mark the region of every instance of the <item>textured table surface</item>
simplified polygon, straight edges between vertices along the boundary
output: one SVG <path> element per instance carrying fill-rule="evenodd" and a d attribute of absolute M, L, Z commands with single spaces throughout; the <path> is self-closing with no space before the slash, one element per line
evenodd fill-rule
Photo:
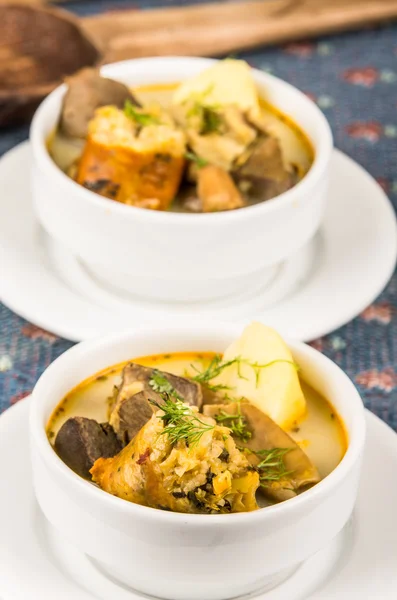
<path fill-rule="evenodd" d="M 273 73 L 290 82 L 308 94 L 321 108 L 331 123 L 336 145 L 366 168 L 377 180 L 397 206 L 397 24 L 280 47 L 265 48 L 241 54 L 252 66 Z M 376 302 L 346 326 L 323 338 L 313 341 L 313 345 L 334 360 L 348 373 L 362 393 L 366 406 L 397 430 L 397 274 Z M 56 358 L 73 344 L 40 329 L 22 319 L 0 304 L 0 412 L 29 394 L 41 373 Z M 80 14 L 132 6 L 139 10 L 166 4 L 182 5 L 183 1 L 136 2 L 100 0 L 87 0 L 76 3 L 67 3 L 68 8 Z M 0 155 L 27 137 L 29 128 L 22 127 L 0 131 Z"/>

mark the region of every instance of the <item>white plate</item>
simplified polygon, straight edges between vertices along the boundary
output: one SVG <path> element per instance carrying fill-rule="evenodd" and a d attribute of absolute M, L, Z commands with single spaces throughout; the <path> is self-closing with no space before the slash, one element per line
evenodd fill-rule
<path fill-rule="evenodd" d="M 1 266 L 0 299 L 15 312 L 34 323 L 61 336 L 76 341 L 134 326 L 143 322 L 161 323 L 176 315 L 180 320 L 200 317 L 239 323 L 255 318 L 267 323 L 289 337 L 306 341 L 328 333 L 351 320 L 372 302 L 383 289 L 393 273 L 397 254 L 396 218 L 391 204 L 381 188 L 366 171 L 339 151 L 335 151 L 332 160 L 330 197 L 322 230 L 311 244 L 278 268 L 271 283 L 253 293 L 242 293 L 239 297 L 222 301 L 194 304 L 179 304 L 155 303 L 136 298 L 117 296 L 111 289 L 105 289 L 87 273 L 77 259 L 45 236 L 34 215 L 29 186 L 31 154 L 28 142 L 16 147 L 0 160 L 0 262 Z"/>
<path fill-rule="evenodd" d="M 28 437 L 28 422 L 29 400 L 23 400 L 0 417 L 0 595 L 3 600 L 140 600 L 144 597 L 115 583 L 102 574 L 88 557 L 73 548 L 48 525 L 35 502 L 31 478 Z M 353 520 L 334 542 L 298 568 L 291 578 L 270 592 L 255 595 L 255 600 L 367 600 L 395 600 L 397 585 L 397 545 L 396 541 L 397 521 L 397 435 L 372 413 L 367 412 L 367 442 L 358 501 Z"/>

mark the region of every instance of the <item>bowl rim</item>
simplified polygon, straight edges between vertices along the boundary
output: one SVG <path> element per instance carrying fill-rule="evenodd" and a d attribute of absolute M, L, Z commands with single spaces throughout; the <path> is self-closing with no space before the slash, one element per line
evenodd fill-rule
<path fill-rule="evenodd" d="M 330 474 L 311 488 L 291 499 L 256 511 L 217 515 L 188 514 L 161 510 L 133 503 L 112 495 L 80 477 L 60 459 L 48 440 L 43 423 L 44 416 L 40 398 L 47 386 L 48 380 L 56 381 L 64 368 L 64 363 L 84 360 L 84 355 L 95 354 L 108 350 L 113 345 L 127 342 L 137 336 L 151 335 L 156 331 L 161 338 L 177 333 L 182 335 L 199 334 L 204 330 L 213 334 L 215 330 L 221 335 L 236 336 L 241 334 L 241 327 L 225 323 L 217 324 L 210 321 L 200 322 L 189 325 L 171 325 L 151 327 L 144 326 L 125 332 L 83 342 L 69 349 L 54 361 L 43 373 L 36 384 L 32 393 L 29 420 L 29 430 L 31 439 L 43 460 L 52 470 L 56 470 L 69 487 L 77 487 L 80 493 L 86 495 L 87 499 L 130 517 L 157 521 L 162 524 L 179 525 L 183 523 L 193 527 L 238 526 L 243 523 L 260 522 L 280 517 L 282 518 L 306 505 L 310 508 L 312 502 L 327 498 L 330 493 L 341 484 L 360 459 L 364 447 L 366 426 L 365 421 L 364 405 L 356 388 L 345 372 L 329 358 L 305 343 L 286 339 L 287 345 L 294 351 L 306 354 L 310 361 L 321 364 L 330 372 L 329 377 L 337 380 L 347 389 L 342 401 L 348 402 L 354 413 L 347 449 L 341 461 Z M 60 402 L 59 397 L 52 408 Z"/>
<path fill-rule="evenodd" d="M 317 148 L 315 148 L 314 160 L 308 172 L 295 186 L 272 199 L 239 209 L 212 213 L 180 213 L 168 211 L 157 211 L 126 205 L 101 196 L 85 188 L 68 177 L 51 158 L 47 149 L 45 137 L 42 131 L 48 106 L 54 103 L 60 104 L 66 88 L 65 84 L 59 86 L 40 104 L 33 117 L 29 135 L 32 146 L 34 158 L 40 168 L 47 176 L 58 179 L 58 183 L 69 187 L 69 194 L 81 194 L 92 207 L 108 211 L 126 218 L 141 218 L 164 225 L 172 223 L 194 223 L 202 227 L 207 227 L 208 222 L 241 220 L 255 218 L 258 214 L 280 210 L 294 203 L 297 197 L 304 196 L 323 175 L 327 168 L 333 147 L 333 138 L 330 126 L 325 116 L 319 108 L 309 97 L 296 87 L 284 80 L 261 70 L 252 67 L 255 80 L 262 80 L 263 84 L 283 86 L 306 102 L 308 107 L 317 123 L 321 138 Z M 147 65 L 148 69 L 154 64 L 175 64 L 184 61 L 202 65 L 204 69 L 220 60 L 210 58 L 182 56 L 166 56 L 164 57 L 151 57 L 132 59 L 109 64 L 101 68 L 101 74 L 118 79 L 113 73 L 120 70 L 133 71 L 135 65 Z"/>

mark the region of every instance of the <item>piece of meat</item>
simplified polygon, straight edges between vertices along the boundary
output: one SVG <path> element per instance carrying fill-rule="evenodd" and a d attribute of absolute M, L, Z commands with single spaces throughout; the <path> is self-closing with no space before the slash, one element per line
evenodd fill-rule
<path fill-rule="evenodd" d="M 284 166 L 282 154 L 279 142 L 276 138 L 270 136 L 262 137 L 254 144 L 252 149 L 248 151 L 248 158 L 240 168 L 239 173 L 244 177 L 260 177 L 280 181 L 284 179 L 288 173 Z"/>
<path fill-rule="evenodd" d="M 88 123 L 92 118 L 96 109 L 102 106 L 109 105 L 113 105 L 122 108 L 127 100 L 138 106 L 138 103 L 130 91 L 127 86 L 117 81 L 102 77 L 97 69 L 91 68 L 84 68 L 76 74 L 66 79 L 66 83 L 68 87 L 63 100 L 60 123 L 60 128 L 63 133 L 71 137 L 86 138 L 88 131 Z"/>
<path fill-rule="evenodd" d="M 230 175 L 223 169 L 214 165 L 207 165 L 198 170 L 197 192 L 203 208 L 203 212 L 212 212 L 237 209 L 246 206 L 242 196 L 233 181 Z"/>
<path fill-rule="evenodd" d="M 251 434 L 250 438 L 244 441 L 235 436 L 236 443 L 240 446 L 246 447 L 255 452 L 277 448 L 285 449 L 290 448 L 283 458 L 285 468 L 288 474 L 278 481 L 272 482 L 261 488 L 264 494 L 273 500 L 280 501 L 296 496 L 298 490 L 314 484 L 320 481 L 320 476 L 316 468 L 309 458 L 290 436 L 283 430 L 269 417 L 253 405 L 247 402 L 236 403 L 204 405 L 203 413 L 214 418 L 221 413 L 226 413 L 232 415 L 242 415 L 248 430 Z M 251 453 L 246 456 L 254 467 L 261 461 L 255 453 Z M 223 421 L 224 426 L 228 425 L 228 421 Z"/>
<path fill-rule="evenodd" d="M 247 193 L 253 198 L 262 201 L 270 199 L 290 189 L 297 181 L 296 173 L 293 168 L 289 169 L 285 167 L 279 142 L 276 138 L 269 136 L 261 136 L 255 144 L 238 161 L 238 168 L 234 170 L 233 175 L 237 182 L 239 188 L 242 192 Z"/>
<path fill-rule="evenodd" d="M 154 408 L 148 399 L 155 399 L 161 404 L 163 399 L 157 398 L 157 394 L 144 391 L 141 391 L 126 398 L 118 404 L 112 412 L 111 417 L 111 422 L 117 434 L 118 438 L 124 446 L 131 441 L 152 416 Z"/>
<path fill-rule="evenodd" d="M 130 363 L 123 368 L 122 382 L 117 394 L 116 402 L 110 416 L 110 423 L 116 432 L 120 441 L 125 444 L 132 440 L 153 414 L 154 407 L 149 400 L 153 400 L 161 405 L 163 401 L 162 396 L 154 391 L 149 383 L 156 371 L 155 369 L 139 365 L 135 363 Z M 200 407 L 202 403 L 202 391 L 200 385 L 188 379 L 167 373 L 160 372 L 187 404 Z"/>
<path fill-rule="evenodd" d="M 74 471 L 82 477 L 90 479 L 90 469 L 98 458 L 103 457 L 107 458 L 115 456 L 121 450 L 121 445 L 116 436 L 112 428 L 108 423 L 102 424 L 97 423 L 95 420 L 82 417 L 74 417 L 68 419 L 61 427 L 56 437 L 54 446 L 57 453 L 62 460 Z"/>
<path fill-rule="evenodd" d="M 200 409 L 202 401 L 202 393 L 201 386 L 197 383 L 187 378 L 168 373 L 164 371 L 159 371 L 183 399 L 185 403 L 196 406 Z M 144 366 L 131 362 L 124 367 L 122 377 L 122 384 L 120 390 L 121 394 L 127 385 L 128 386 L 137 382 L 144 384 L 144 389 L 156 395 L 149 383 L 153 376 L 158 370 L 153 368 Z"/>
<path fill-rule="evenodd" d="M 164 423 L 158 410 L 129 444 L 114 458 L 97 460 L 91 471 L 93 480 L 105 491 L 126 500 L 155 508 L 186 513 L 225 513 L 255 510 L 258 508 L 255 496 L 259 483 L 258 473 L 251 467 L 246 457 L 237 448 L 227 429 L 217 426 L 213 420 L 199 415 L 199 425 L 207 427 L 206 432 L 193 444 L 188 444 L 182 439 L 173 444 L 170 440 L 168 434 L 164 434 Z M 196 413 L 192 411 L 185 416 L 186 422 L 193 418 L 193 424 Z"/>
<path fill-rule="evenodd" d="M 174 123 L 165 111 L 153 109 L 152 113 L 136 110 L 131 117 L 124 111 L 112 106 L 105 106 L 96 110 L 93 119 L 89 122 L 87 140 L 80 158 L 76 175 L 76 181 L 88 189 L 108 198 L 130 205 L 155 210 L 166 210 L 176 195 L 180 184 L 185 164 L 185 134 L 176 128 Z M 139 119 L 143 119 L 145 124 L 140 123 Z"/>

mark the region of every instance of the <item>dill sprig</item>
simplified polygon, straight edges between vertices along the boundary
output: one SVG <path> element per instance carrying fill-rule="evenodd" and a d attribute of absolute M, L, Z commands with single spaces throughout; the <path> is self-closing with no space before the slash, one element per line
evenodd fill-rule
<path fill-rule="evenodd" d="M 196 164 L 197 168 L 202 168 L 208 165 L 210 163 L 205 159 L 200 157 L 194 153 L 189 151 L 188 150 L 185 154 L 185 158 Z"/>
<path fill-rule="evenodd" d="M 233 435 L 239 438 L 242 442 L 246 442 L 252 437 L 252 433 L 248 428 L 247 421 L 244 415 L 241 414 L 241 410 L 240 403 L 238 403 L 238 410 L 237 414 L 232 414 L 228 413 L 223 410 L 218 413 L 215 417 L 216 422 L 222 424 L 230 429 Z"/>
<path fill-rule="evenodd" d="M 184 402 L 183 397 L 178 394 L 178 393 L 165 376 L 164 374 L 156 369 L 154 369 L 151 377 L 149 381 L 149 385 L 153 390 L 161 395 L 164 394 Z"/>
<path fill-rule="evenodd" d="M 202 105 L 200 108 L 201 113 L 200 116 L 202 125 L 200 133 L 204 135 L 209 133 L 220 132 L 223 121 L 221 116 L 214 108 L 210 106 Z"/>
<path fill-rule="evenodd" d="M 259 385 L 261 370 L 271 366 L 277 363 L 287 363 L 293 366 L 297 370 L 299 369 L 298 365 L 292 361 L 285 359 L 275 359 L 267 363 L 262 364 L 248 360 L 238 356 L 228 361 L 223 361 L 221 355 L 215 355 L 205 371 L 199 372 L 196 366 L 192 364 L 191 366 L 198 374 L 193 377 L 192 379 L 197 382 L 206 385 L 211 391 L 215 391 L 231 389 L 230 386 L 220 384 L 218 385 L 213 385 L 209 382 L 222 373 L 224 369 L 233 365 L 237 365 L 238 377 L 242 379 L 248 379 L 243 376 L 240 369 L 241 365 L 246 365 L 251 366 L 255 373 L 256 385 L 257 388 Z"/>
<path fill-rule="evenodd" d="M 219 107 L 216 105 L 212 105 L 206 103 L 206 99 L 211 92 L 214 86 L 210 84 L 204 92 L 197 93 L 191 96 L 186 102 L 191 100 L 192 104 L 187 113 L 187 117 L 197 117 L 200 121 L 201 125 L 200 134 L 205 135 L 209 133 L 220 132 L 223 122 L 222 116 L 218 111 Z"/>
<path fill-rule="evenodd" d="M 215 425 L 210 425 L 202 421 L 197 415 L 189 406 L 179 399 L 172 400 L 170 396 L 166 393 L 161 393 L 164 403 L 160 404 L 154 400 L 150 400 L 151 404 L 163 412 L 157 417 L 163 421 L 164 427 L 159 435 L 167 435 L 170 443 L 173 445 L 180 441 L 184 441 L 188 447 L 192 448 L 198 444 L 205 433 L 214 429 Z"/>
<path fill-rule="evenodd" d="M 257 451 L 253 451 L 260 460 L 256 467 L 259 471 L 260 477 L 260 485 L 263 487 L 268 487 L 272 482 L 279 481 L 284 479 L 294 472 L 286 469 L 284 458 L 287 453 L 291 451 L 291 448 L 273 448 L 271 449 L 265 449 Z"/>
<path fill-rule="evenodd" d="M 150 114 L 138 111 L 130 101 L 126 99 L 124 107 L 124 114 L 129 118 L 133 120 L 142 127 L 155 124 L 159 124 L 160 122 L 158 118 Z"/>

